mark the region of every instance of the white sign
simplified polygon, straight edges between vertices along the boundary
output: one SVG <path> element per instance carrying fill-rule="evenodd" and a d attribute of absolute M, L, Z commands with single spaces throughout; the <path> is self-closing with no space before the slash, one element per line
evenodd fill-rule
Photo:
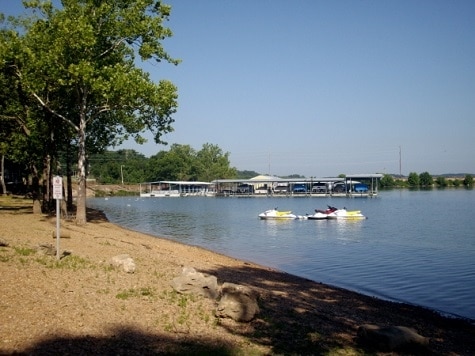
<path fill-rule="evenodd" d="M 62 177 L 58 176 L 54 176 L 56 177 L 53 177 L 53 199 L 60 200 L 63 198 L 62 195 L 63 188 L 62 181 Z"/>

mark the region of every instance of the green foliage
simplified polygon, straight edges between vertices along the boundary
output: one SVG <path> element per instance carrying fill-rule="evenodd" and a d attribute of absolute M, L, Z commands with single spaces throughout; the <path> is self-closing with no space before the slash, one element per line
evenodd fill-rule
<path fill-rule="evenodd" d="M 230 167 L 229 154 L 228 152 L 224 153 L 217 145 L 207 143 L 203 145 L 201 150 L 196 153 L 196 165 L 197 181 L 210 181 L 218 179 L 232 178 L 236 176 L 236 170 Z"/>
<path fill-rule="evenodd" d="M 420 179 L 418 174 L 415 172 L 411 172 L 408 177 L 407 182 L 410 188 L 411 187 L 418 187 L 420 182 L 419 179 Z"/>
<path fill-rule="evenodd" d="M 177 65 L 179 61 L 168 56 L 160 42 L 172 35 L 171 30 L 164 26 L 170 15 L 170 7 L 155 0 L 120 0 L 116 1 L 68 0 L 62 2 L 62 8 L 54 8 L 49 1 L 31 1 L 27 4 L 33 11 L 33 15 L 23 19 L 14 17 L 0 32 L 0 84 L 5 84 L 0 91 L 0 96 L 6 98 L 7 89 L 14 93 L 5 107 L 8 118 L 15 126 L 0 132 L 2 137 L 21 130 L 21 139 L 9 142 L 18 152 L 22 151 L 38 162 L 47 155 L 57 157 L 61 146 L 75 144 L 78 149 L 78 171 L 79 185 L 77 205 L 77 223 L 85 223 L 85 188 L 86 172 L 85 168 L 86 152 L 95 153 L 132 137 L 138 142 L 143 142 L 142 132 L 151 131 L 157 143 L 162 143 L 162 134 L 173 131 L 172 124 L 177 105 L 177 89 L 171 82 L 164 80 L 154 83 L 148 74 L 135 65 L 140 60 L 166 61 Z M 43 152 L 37 148 L 46 146 Z M 41 157 L 34 157 L 38 151 Z"/>
<path fill-rule="evenodd" d="M 254 171 L 251 171 L 246 170 L 242 171 L 236 171 L 236 179 L 249 179 L 259 175 L 259 173 Z"/>
<path fill-rule="evenodd" d="M 419 175 L 419 182 L 420 186 L 425 187 L 431 187 L 433 184 L 433 179 L 431 175 L 427 172 L 424 172 Z"/>
<path fill-rule="evenodd" d="M 120 184 L 123 177 L 124 183 L 138 183 L 147 181 L 170 180 L 211 181 L 219 178 L 223 179 L 236 177 L 236 168 L 230 168 L 229 153 L 224 153 L 218 146 L 207 143 L 203 145 L 202 150 L 196 151 L 188 145 L 173 144 L 168 151 L 161 151 L 149 158 L 132 150 L 106 151 L 101 154 L 94 154 L 88 159 L 90 176 L 95 178 L 99 182 L 103 184 Z"/>
<path fill-rule="evenodd" d="M 439 176 L 437 177 L 435 182 L 438 187 L 443 188 L 447 186 L 448 184 L 446 178 L 442 176 Z"/>
<path fill-rule="evenodd" d="M 207 143 L 203 145 L 201 151 L 196 151 L 188 145 L 173 144 L 168 152 L 162 151 L 151 157 L 149 161 L 148 181 L 169 180 L 202 181 L 211 181 L 215 179 L 221 179 L 232 178 L 236 176 L 236 170 L 230 167 L 229 157 L 229 153 L 223 153 L 218 146 Z"/>
<path fill-rule="evenodd" d="M 468 188 L 472 188 L 474 184 L 474 180 L 472 175 L 468 174 L 467 174 L 464 179 L 463 181 L 463 185 Z"/>
<path fill-rule="evenodd" d="M 168 152 L 163 151 L 150 158 L 150 173 L 149 180 L 196 180 L 193 164 L 193 159 L 196 155 L 196 152 L 188 145 L 173 144 Z"/>
<path fill-rule="evenodd" d="M 105 151 L 104 153 L 91 155 L 88 160 L 89 166 L 89 175 L 94 178 L 99 182 L 103 184 L 121 184 L 123 179 L 124 183 L 138 183 L 146 180 L 148 160 L 144 155 L 139 153 L 134 150 L 120 150 L 118 151 Z"/>
<path fill-rule="evenodd" d="M 305 176 L 297 174 L 292 174 L 290 175 L 284 176 L 281 178 L 292 179 L 305 178 Z"/>
<path fill-rule="evenodd" d="M 395 182 L 393 176 L 388 174 L 384 174 L 380 181 L 380 186 L 383 188 L 391 188 L 395 186 Z"/>

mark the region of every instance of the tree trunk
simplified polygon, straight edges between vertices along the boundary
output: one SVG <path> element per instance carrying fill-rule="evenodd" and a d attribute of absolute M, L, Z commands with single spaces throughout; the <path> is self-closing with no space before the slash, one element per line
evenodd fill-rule
<path fill-rule="evenodd" d="M 67 146 L 66 162 L 67 188 L 67 201 L 66 208 L 67 206 L 67 211 L 71 212 L 73 207 L 72 190 L 72 180 L 71 175 L 72 177 L 71 166 L 71 150 L 70 143 L 68 143 Z"/>
<path fill-rule="evenodd" d="M 42 176 L 43 180 L 42 184 L 43 186 L 42 193 L 42 212 L 47 213 L 51 211 L 51 158 L 49 154 L 44 158 L 43 172 Z"/>
<path fill-rule="evenodd" d="M 39 199 L 40 195 L 40 187 L 38 173 L 37 167 L 33 166 L 30 168 L 33 176 L 32 179 L 31 189 L 33 204 L 33 213 L 36 214 L 41 214 L 41 203 Z"/>
<path fill-rule="evenodd" d="M 5 181 L 4 174 L 5 176 L 5 170 L 4 159 L 5 157 L 2 153 L 1 158 L 1 173 L 0 171 L 1 177 L 1 181 L 2 193 L 3 195 L 7 195 L 7 193 Z"/>
<path fill-rule="evenodd" d="M 80 122 L 78 136 L 78 147 L 79 145 L 78 154 L 78 188 L 77 203 L 76 220 L 76 224 L 81 225 L 86 224 L 86 161 L 86 126 L 85 111 L 81 109 L 80 118 Z"/>

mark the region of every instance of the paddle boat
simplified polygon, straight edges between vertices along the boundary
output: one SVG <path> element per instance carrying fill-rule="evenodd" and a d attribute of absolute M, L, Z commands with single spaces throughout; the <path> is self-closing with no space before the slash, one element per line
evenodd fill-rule
<path fill-rule="evenodd" d="M 259 214 L 259 218 L 262 219 L 296 219 L 300 217 L 292 213 L 292 211 L 278 211 L 276 207 L 275 209 L 266 210 L 265 212 Z"/>
<path fill-rule="evenodd" d="M 352 210 L 350 211 L 345 208 L 341 209 L 338 209 L 335 211 L 328 214 L 328 219 L 355 219 L 353 220 L 362 219 L 366 219 L 366 217 L 362 214 L 360 210 Z"/>
<path fill-rule="evenodd" d="M 328 208 L 324 210 L 319 209 L 315 209 L 315 213 L 311 215 L 308 215 L 307 213 L 307 219 L 314 220 L 318 220 L 327 219 L 329 214 L 330 214 L 338 210 L 336 207 L 328 206 Z"/>

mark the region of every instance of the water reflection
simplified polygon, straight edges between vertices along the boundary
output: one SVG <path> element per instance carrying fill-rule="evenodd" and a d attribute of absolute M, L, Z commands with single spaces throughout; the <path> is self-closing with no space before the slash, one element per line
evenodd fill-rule
<path fill-rule="evenodd" d="M 361 219 L 356 220 L 348 219 L 350 220 L 340 219 L 335 220 L 331 222 L 335 224 L 337 233 L 340 238 L 347 238 L 351 237 L 353 239 L 362 236 L 358 233 L 362 228 L 366 220 L 359 220 Z"/>
<path fill-rule="evenodd" d="M 283 231 L 288 229 L 292 227 L 291 225 L 296 223 L 296 221 L 288 219 L 270 219 L 268 220 L 260 220 L 260 223 L 264 224 L 266 233 L 270 236 L 275 236 L 282 235 Z"/>

